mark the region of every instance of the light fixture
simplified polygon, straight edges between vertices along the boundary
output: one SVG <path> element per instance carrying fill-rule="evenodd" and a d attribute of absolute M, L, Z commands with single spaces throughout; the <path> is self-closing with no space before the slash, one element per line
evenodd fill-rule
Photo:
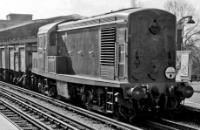
<path fill-rule="evenodd" d="M 191 15 L 188 19 L 187 25 L 188 24 L 194 24 L 195 22 L 192 18 L 192 17 Z"/>

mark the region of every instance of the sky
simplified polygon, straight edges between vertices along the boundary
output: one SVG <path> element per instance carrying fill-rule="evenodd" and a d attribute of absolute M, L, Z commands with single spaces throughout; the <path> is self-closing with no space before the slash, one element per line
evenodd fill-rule
<path fill-rule="evenodd" d="M 0 19 L 6 19 L 6 15 L 10 13 L 12 13 L 33 14 L 33 18 L 35 19 L 39 19 L 52 17 L 64 15 L 75 14 L 79 14 L 85 16 L 90 16 L 99 14 L 107 12 L 110 12 L 111 10 L 115 10 L 123 8 L 127 8 L 131 6 L 131 0 L 1 0 L 0 3 Z M 151 8 L 158 8 L 163 9 L 163 5 L 166 0 L 137 0 L 136 3 L 138 3 L 144 7 Z M 193 4 L 196 9 L 200 11 L 200 1 L 198 0 L 186 0 L 187 2 Z"/>

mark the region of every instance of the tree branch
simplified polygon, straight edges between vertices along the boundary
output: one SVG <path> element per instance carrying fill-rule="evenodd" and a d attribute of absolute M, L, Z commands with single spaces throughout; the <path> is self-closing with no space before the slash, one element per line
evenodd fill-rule
<path fill-rule="evenodd" d="M 184 41 L 185 46 L 188 40 L 189 42 L 189 38 L 190 40 L 194 35 L 199 34 L 200 34 L 200 30 L 196 32 L 187 37 L 188 38 L 184 40 Z"/>

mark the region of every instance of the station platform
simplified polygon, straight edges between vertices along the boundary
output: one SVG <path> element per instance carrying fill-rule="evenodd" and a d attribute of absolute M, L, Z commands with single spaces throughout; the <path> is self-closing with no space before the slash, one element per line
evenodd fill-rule
<path fill-rule="evenodd" d="M 13 124 L 11 124 L 13 123 L 8 120 L 10 119 L 8 119 L 3 115 L 0 113 L 0 130 L 20 130 Z"/>
<path fill-rule="evenodd" d="M 183 104 L 186 108 L 197 112 L 200 112 L 200 104 L 198 103 L 193 102 L 189 101 L 185 101 Z"/>
<path fill-rule="evenodd" d="M 183 105 L 190 108 L 200 112 L 200 82 L 191 82 L 190 84 L 193 88 L 194 89 L 194 93 L 192 97 L 188 99 L 186 99 L 183 103 Z"/>

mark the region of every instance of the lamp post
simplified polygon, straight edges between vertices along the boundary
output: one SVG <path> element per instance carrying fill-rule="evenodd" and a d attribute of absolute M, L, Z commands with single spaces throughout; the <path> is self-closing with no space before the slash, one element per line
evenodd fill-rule
<path fill-rule="evenodd" d="M 177 50 L 182 50 L 183 41 L 184 31 L 184 26 L 185 22 L 187 24 L 194 24 L 195 22 L 192 18 L 192 16 L 185 16 L 181 18 L 177 23 Z"/>
<path fill-rule="evenodd" d="M 184 28 L 185 24 L 193 24 L 195 23 L 193 19 L 192 20 L 192 16 L 184 16 L 186 17 L 182 17 L 177 23 L 177 59 L 179 59 L 177 63 L 176 62 L 177 67 L 176 65 L 178 71 L 177 72 L 176 81 L 185 81 L 187 82 L 191 80 L 192 68 L 192 61 L 190 57 L 190 51 L 184 50 L 183 52 L 182 48 L 183 44 Z"/>

